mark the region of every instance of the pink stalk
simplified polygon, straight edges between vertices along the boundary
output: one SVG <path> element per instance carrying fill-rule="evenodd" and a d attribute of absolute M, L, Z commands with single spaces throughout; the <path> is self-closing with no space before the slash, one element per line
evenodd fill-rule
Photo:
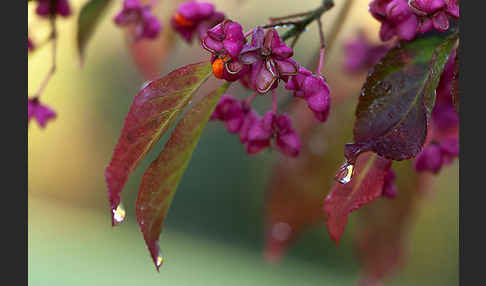
<path fill-rule="evenodd" d="M 275 114 L 277 111 L 277 98 L 275 89 L 273 90 L 272 91 L 272 110 Z"/>
<path fill-rule="evenodd" d="M 325 54 L 325 47 L 322 47 L 320 51 L 319 63 L 318 65 L 317 74 L 320 75 L 321 75 L 321 73 L 323 65 Z"/>

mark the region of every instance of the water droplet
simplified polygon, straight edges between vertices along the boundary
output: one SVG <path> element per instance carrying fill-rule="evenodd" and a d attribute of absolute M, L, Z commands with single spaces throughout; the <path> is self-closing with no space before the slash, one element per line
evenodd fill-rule
<path fill-rule="evenodd" d="M 146 81 L 142 84 L 142 85 L 140 89 L 141 90 L 148 86 L 152 81 L 150 80 Z"/>
<path fill-rule="evenodd" d="M 335 177 L 335 180 L 340 183 L 342 184 L 346 184 L 350 182 L 352 178 L 354 171 L 354 165 L 347 162 L 341 166 L 338 172 Z"/>
<path fill-rule="evenodd" d="M 115 210 L 111 211 L 113 212 L 113 222 L 115 226 L 116 226 L 124 222 L 126 216 L 126 212 L 122 204 L 120 203 Z"/>
<path fill-rule="evenodd" d="M 156 261 L 156 265 L 158 269 L 163 263 L 164 261 L 164 258 L 162 253 L 159 249 L 159 251 Z"/>

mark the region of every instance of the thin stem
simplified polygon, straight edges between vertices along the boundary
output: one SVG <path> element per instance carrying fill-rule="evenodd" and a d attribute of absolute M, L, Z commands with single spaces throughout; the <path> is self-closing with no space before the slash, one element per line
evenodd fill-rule
<path fill-rule="evenodd" d="M 354 0 L 345 0 L 345 1 L 342 8 L 340 9 L 339 13 L 333 23 L 329 34 L 326 38 L 326 54 L 330 56 L 331 50 L 334 47 L 337 36 L 341 30 L 346 19 L 349 14 L 350 11 L 354 2 Z M 312 57 L 310 65 L 311 65 L 316 62 L 316 60 L 317 54 Z M 319 56 L 320 56 L 321 50 L 320 48 L 319 52 Z"/>
<path fill-rule="evenodd" d="M 34 95 L 34 97 L 40 97 L 40 96 L 47 85 L 49 81 L 54 74 L 56 70 L 56 65 L 57 43 L 57 29 L 55 19 L 55 17 L 51 16 L 50 20 L 51 26 L 51 34 L 50 38 L 52 41 L 52 62 L 51 67 L 48 72 L 46 76 L 40 86 L 38 90 Z"/>
<path fill-rule="evenodd" d="M 247 104 L 249 105 L 257 95 L 257 94 L 255 91 L 253 94 L 249 96 L 246 100 L 246 104 Z"/>
<path fill-rule="evenodd" d="M 319 75 L 321 75 L 323 65 L 325 54 L 325 47 L 321 47 L 320 53 L 319 62 L 316 74 Z"/>
<path fill-rule="evenodd" d="M 50 34 L 47 38 L 40 42 L 36 42 L 31 38 L 32 42 L 33 40 L 34 49 L 29 52 L 31 53 L 37 51 L 43 47 L 45 46 L 45 44 L 49 43 L 52 39 L 51 35 Z"/>
<path fill-rule="evenodd" d="M 322 27 L 322 23 L 320 18 L 317 19 L 318 24 L 320 39 L 321 47 L 320 52 L 319 63 L 317 69 L 317 74 L 320 75 L 321 75 L 323 65 L 325 54 L 325 44 L 324 35 Z"/>
<path fill-rule="evenodd" d="M 290 48 L 292 48 L 292 50 L 302 34 L 302 32 L 301 32 L 297 34 L 292 41 L 291 46 L 290 44 Z"/>
<path fill-rule="evenodd" d="M 317 19 L 318 25 L 319 35 L 320 37 L 321 49 L 324 49 L 325 47 L 324 32 L 323 34 L 322 22 L 320 18 Z"/>
<path fill-rule="evenodd" d="M 275 114 L 277 111 L 277 98 L 276 91 L 274 88 L 272 91 L 272 110 Z"/>
<path fill-rule="evenodd" d="M 261 27 L 264 28 L 269 28 L 277 26 L 291 25 L 295 25 L 294 26 L 299 24 L 299 22 L 291 21 L 287 21 L 285 22 L 279 22 L 268 24 Z"/>
<path fill-rule="evenodd" d="M 254 29 L 252 29 L 250 30 L 244 34 L 245 39 L 246 38 L 253 33 Z"/>

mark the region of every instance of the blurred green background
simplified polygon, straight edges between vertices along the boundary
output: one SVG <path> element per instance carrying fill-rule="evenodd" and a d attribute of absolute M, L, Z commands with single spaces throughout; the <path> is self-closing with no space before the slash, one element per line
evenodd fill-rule
<path fill-rule="evenodd" d="M 302 234 L 280 263 L 274 265 L 266 264 L 262 257 L 263 237 L 263 194 L 273 158 L 271 153 L 250 157 L 246 155 L 237 137 L 228 134 L 222 124 L 212 123 L 208 124 L 179 187 L 168 215 L 160 242 L 166 261 L 158 274 L 155 270 L 134 217 L 134 204 L 143 171 L 162 148 L 163 141 L 149 154 L 129 180 L 122 196 L 127 212 L 127 221 L 119 227 L 112 228 L 103 172 L 110 159 L 131 102 L 144 80 L 133 61 L 122 30 L 114 26 L 112 19 L 123 1 L 115 1 L 89 45 L 85 66 L 81 68 L 76 54 L 75 43 L 76 16 L 59 20 L 58 69 L 42 96 L 43 101 L 57 111 L 58 117 L 43 130 L 33 121 L 28 131 L 28 280 L 30 285 L 315 285 L 355 285 L 359 274 L 359 266 L 354 256 L 348 229 L 339 248 L 335 246 L 322 223 Z M 458 163 L 445 168 L 437 179 L 434 190 L 422 201 L 413 226 L 408 265 L 386 285 L 458 285 Z M 253 1 L 211 1 L 229 17 L 242 23 L 245 30 L 266 23 L 268 17 L 291 14 L 309 10 L 320 4 L 318 0 L 296 1 L 291 0 Z M 357 91 L 365 77 L 348 77 L 339 70 L 342 60 L 340 44 L 361 27 L 376 41 L 378 24 L 367 12 L 368 0 L 356 1 L 325 69 L 331 86 L 346 82 Z M 191 47 L 177 37 L 174 48 L 160 65 L 162 75 L 180 66 L 207 58 L 207 54 L 195 43 Z M 29 95 L 35 91 L 47 72 L 51 59 L 50 49 L 47 45 L 29 56 Z M 307 64 L 318 47 L 317 29 L 313 24 L 296 46 L 296 59 Z M 40 42 L 48 32 L 47 24 L 32 15 L 33 5 L 29 7 L 29 35 Z M 173 9 L 164 9 L 170 0 L 160 1 L 157 10 L 165 22 L 165 30 L 170 29 L 166 17 Z M 336 0 L 336 8 L 324 16 L 324 30 L 328 30 L 342 3 Z M 84 1 L 70 1 L 76 15 Z"/>

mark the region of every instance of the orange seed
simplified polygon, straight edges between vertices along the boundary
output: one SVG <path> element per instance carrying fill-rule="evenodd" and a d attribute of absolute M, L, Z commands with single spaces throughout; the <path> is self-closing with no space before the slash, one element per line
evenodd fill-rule
<path fill-rule="evenodd" d="M 184 27 L 190 27 L 194 25 L 194 22 L 190 20 L 187 19 L 178 12 L 173 17 L 174 22 L 178 24 L 179 26 Z"/>

